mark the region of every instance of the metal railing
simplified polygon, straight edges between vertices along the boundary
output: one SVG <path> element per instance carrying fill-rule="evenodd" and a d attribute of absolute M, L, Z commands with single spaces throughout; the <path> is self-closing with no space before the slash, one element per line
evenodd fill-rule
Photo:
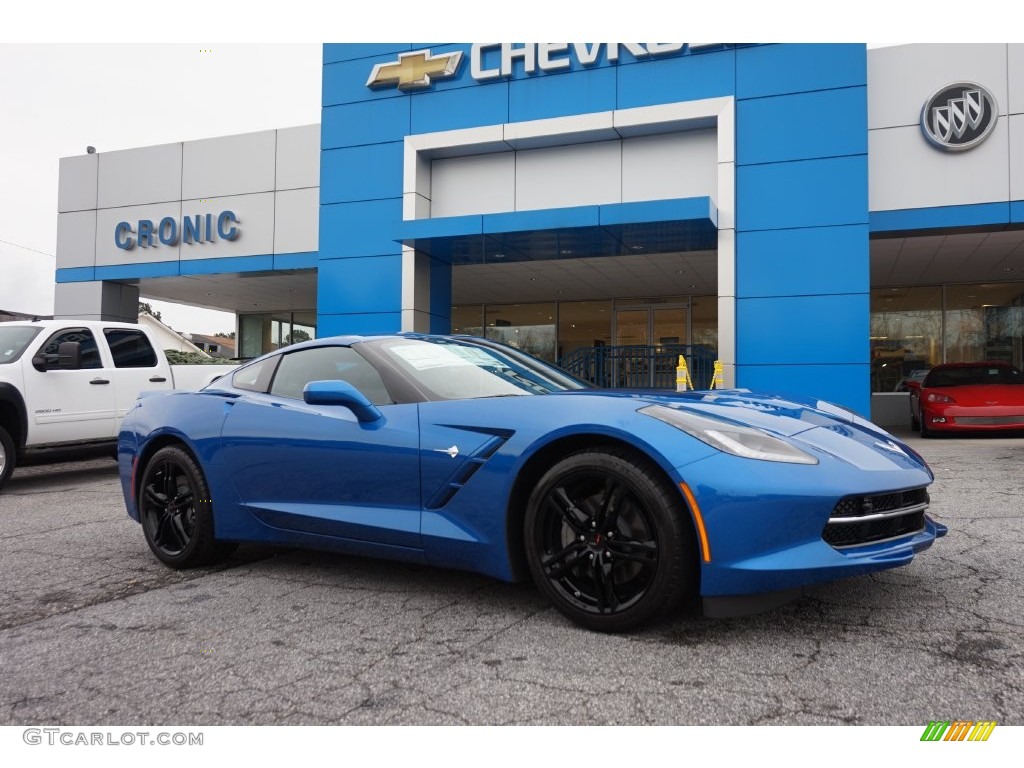
<path fill-rule="evenodd" d="M 572 375 L 603 388 L 648 389 L 675 389 L 677 361 L 680 355 L 685 357 L 694 389 L 705 389 L 710 388 L 717 351 L 702 345 L 667 344 L 655 346 L 609 346 L 577 349 L 564 356 L 559 362 L 560 367 Z"/>

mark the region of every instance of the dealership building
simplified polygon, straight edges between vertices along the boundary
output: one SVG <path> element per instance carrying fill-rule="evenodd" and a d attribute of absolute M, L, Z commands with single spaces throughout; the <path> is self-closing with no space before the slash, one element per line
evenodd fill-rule
<path fill-rule="evenodd" d="M 905 416 L 906 403 L 895 392 L 906 375 L 944 361 L 1007 360 L 1021 367 L 1024 350 L 1024 44 L 912 45 L 873 49 L 851 44 L 332 44 L 323 46 L 322 124 L 64 158 L 60 164 L 55 315 L 134 321 L 139 295 L 236 312 L 239 356 L 250 357 L 306 337 L 403 331 L 468 333 L 503 340 L 605 386 L 674 386 L 677 354 L 686 355 L 697 385 L 707 384 L 711 361 L 720 361 L 726 385 L 822 397 L 891 424 Z"/>

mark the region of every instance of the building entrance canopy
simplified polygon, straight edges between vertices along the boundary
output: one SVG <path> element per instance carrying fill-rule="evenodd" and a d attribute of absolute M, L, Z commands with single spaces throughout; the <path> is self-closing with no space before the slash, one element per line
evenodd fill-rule
<path fill-rule="evenodd" d="M 402 221 L 399 242 L 437 259 L 457 265 L 504 262 L 711 250 L 717 246 L 717 209 L 712 198 L 706 196 L 646 202 L 636 202 Z"/>

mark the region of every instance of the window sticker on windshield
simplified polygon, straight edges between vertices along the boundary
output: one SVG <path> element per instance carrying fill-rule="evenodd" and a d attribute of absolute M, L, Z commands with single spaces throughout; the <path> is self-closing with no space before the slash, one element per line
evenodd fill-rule
<path fill-rule="evenodd" d="M 471 352 L 476 351 L 465 348 L 454 348 L 431 344 L 412 344 L 410 345 L 398 345 L 391 347 L 391 351 L 417 370 L 426 370 L 435 368 L 457 366 L 470 366 L 482 364 L 494 364 L 494 360 L 485 354 L 478 356 L 462 354 L 467 351 Z"/>

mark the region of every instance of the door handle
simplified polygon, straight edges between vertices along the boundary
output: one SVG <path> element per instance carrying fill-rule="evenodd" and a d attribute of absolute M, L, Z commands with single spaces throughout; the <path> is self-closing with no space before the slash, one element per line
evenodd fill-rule
<path fill-rule="evenodd" d="M 158 376 L 154 376 L 149 379 L 150 382 L 157 383 L 162 383 L 167 381 L 166 377 Z"/>
<path fill-rule="evenodd" d="M 100 378 L 95 378 L 90 381 L 90 384 L 97 385 L 101 385 L 110 384 L 109 380 Z"/>

